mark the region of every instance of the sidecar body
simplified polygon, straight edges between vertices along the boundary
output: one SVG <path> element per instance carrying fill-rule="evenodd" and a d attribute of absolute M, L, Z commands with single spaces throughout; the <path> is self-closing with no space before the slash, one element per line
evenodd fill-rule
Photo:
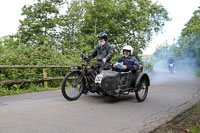
<path fill-rule="evenodd" d="M 118 72 L 110 70 L 104 70 L 99 74 L 96 76 L 95 81 L 96 86 L 99 86 L 100 89 L 108 95 L 113 96 L 119 95 L 122 94 L 126 94 L 130 92 L 137 92 L 144 88 L 146 90 L 144 91 L 148 91 L 148 87 L 150 86 L 150 82 L 149 78 L 147 74 L 143 72 L 143 69 L 141 65 L 140 68 L 140 69 L 136 71 L 120 72 Z M 148 92 L 144 92 L 146 93 Z"/>

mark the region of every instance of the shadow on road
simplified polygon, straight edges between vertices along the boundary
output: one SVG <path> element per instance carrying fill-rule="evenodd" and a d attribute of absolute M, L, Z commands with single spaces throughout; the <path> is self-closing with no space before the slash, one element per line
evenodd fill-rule
<path fill-rule="evenodd" d="M 100 103 L 108 103 L 110 104 L 124 102 L 124 101 L 127 102 L 137 102 L 134 94 L 132 93 L 133 94 L 125 95 L 121 95 L 120 97 L 112 98 L 114 97 L 105 96 L 101 96 L 97 94 L 91 94 L 84 96 L 84 99 L 88 101 L 85 102 Z"/>

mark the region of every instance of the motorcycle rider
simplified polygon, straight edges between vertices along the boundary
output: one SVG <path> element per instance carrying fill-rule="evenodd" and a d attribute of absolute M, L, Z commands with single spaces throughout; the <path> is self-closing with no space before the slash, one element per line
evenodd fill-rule
<path fill-rule="evenodd" d="M 139 67 L 139 63 L 137 59 L 133 56 L 133 48 L 129 45 L 123 47 L 123 52 L 124 56 L 120 57 L 117 62 L 112 65 L 113 69 L 114 69 L 119 72 L 126 72 L 130 70 L 137 70 Z"/>
<path fill-rule="evenodd" d="M 99 39 L 98 43 L 99 43 L 91 54 L 89 54 L 88 58 L 90 59 L 96 57 L 96 58 L 98 62 L 94 65 L 96 66 L 100 66 L 100 70 L 98 71 L 107 70 L 110 68 L 110 61 L 113 55 L 114 51 L 114 49 L 112 45 L 108 43 L 108 37 L 106 33 L 105 32 L 101 32 L 103 33 L 98 34 L 98 39 Z"/>
<path fill-rule="evenodd" d="M 170 68 L 172 66 L 172 69 L 174 69 L 174 62 L 175 62 L 172 56 L 171 55 L 167 62 L 168 64 L 168 68 L 170 71 Z M 171 65 L 170 67 L 170 65 L 170 63 Z"/>
<path fill-rule="evenodd" d="M 170 64 L 174 63 L 174 60 L 172 56 L 170 56 L 170 58 L 168 60 L 168 64 Z"/>

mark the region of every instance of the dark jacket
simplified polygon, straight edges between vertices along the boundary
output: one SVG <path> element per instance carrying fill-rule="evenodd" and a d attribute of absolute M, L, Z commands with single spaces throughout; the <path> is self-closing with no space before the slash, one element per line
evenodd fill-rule
<path fill-rule="evenodd" d="M 169 58 L 168 60 L 168 64 L 170 64 L 174 63 L 174 59 L 173 58 Z"/>
<path fill-rule="evenodd" d="M 119 58 L 117 62 L 122 62 L 124 63 L 122 64 L 127 66 L 127 69 L 125 70 L 116 68 L 118 69 L 115 71 L 121 72 L 125 72 L 131 70 L 135 70 L 139 69 L 139 63 L 137 59 L 131 55 L 132 56 L 124 57 L 126 56 L 121 56 L 123 57 Z"/>
<path fill-rule="evenodd" d="M 93 52 L 89 55 L 89 58 L 93 58 L 97 56 L 97 60 L 100 61 L 102 61 L 103 58 L 106 58 L 108 63 L 111 59 L 113 55 L 114 51 L 114 50 L 113 46 L 108 43 L 107 43 L 103 45 L 97 45 Z"/>

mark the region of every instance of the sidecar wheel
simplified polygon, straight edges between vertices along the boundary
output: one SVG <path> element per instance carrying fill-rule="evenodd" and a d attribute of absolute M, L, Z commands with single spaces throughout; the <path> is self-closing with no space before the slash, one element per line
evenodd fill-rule
<path fill-rule="evenodd" d="M 145 100 L 148 93 L 148 87 L 147 80 L 144 78 L 142 78 L 139 84 L 139 86 L 135 92 L 136 98 L 138 102 L 143 102 Z"/>
<path fill-rule="evenodd" d="M 70 101 L 75 100 L 77 100 L 81 95 L 85 86 L 85 81 L 83 76 L 80 75 L 82 75 L 80 71 L 71 71 L 73 72 L 69 72 L 64 78 L 62 82 L 62 84 L 61 91 L 64 97 L 65 98 Z"/>

